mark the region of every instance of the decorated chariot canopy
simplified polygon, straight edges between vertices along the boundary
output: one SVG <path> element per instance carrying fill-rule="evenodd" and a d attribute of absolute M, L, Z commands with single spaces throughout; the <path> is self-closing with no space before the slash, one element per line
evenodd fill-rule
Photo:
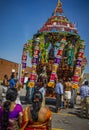
<path fill-rule="evenodd" d="M 84 52 L 85 48 L 85 44 L 84 40 L 81 39 L 78 33 L 78 31 L 73 22 L 72 24 L 64 14 L 62 7 L 62 3 L 58 0 L 57 6 L 52 14 L 52 15 L 43 26 L 43 27 L 39 29 L 39 31 L 35 34 L 34 34 L 32 39 L 27 41 L 28 42 L 24 44 L 22 58 L 22 68 L 23 70 L 26 68 L 27 56 L 28 53 L 31 59 L 32 69 L 30 77 L 30 82 L 29 86 L 32 87 L 36 86 L 35 85 L 36 80 L 37 81 L 46 79 L 48 87 L 54 87 L 56 78 L 61 78 L 65 81 L 69 79 L 67 78 L 71 78 L 72 82 L 72 87 L 74 88 L 78 88 L 79 80 L 80 82 L 86 63 L 87 63 L 86 58 Z"/>

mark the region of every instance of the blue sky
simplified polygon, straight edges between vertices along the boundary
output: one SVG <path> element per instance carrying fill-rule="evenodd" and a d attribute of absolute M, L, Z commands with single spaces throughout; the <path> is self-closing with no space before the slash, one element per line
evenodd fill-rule
<path fill-rule="evenodd" d="M 23 46 L 28 40 L 32 38 L 34 34 L 38 31 L 52 14 L 57 4 L 57 1 L 59 0 L 0 0 L 0 58 L 3 58 L 14 62 L 21 63 L 21 59 Z M 87 58 L 87 59 L 89 63 L 89 0 L 61 0 L 65 16 L 72 22 L 75 23 L 78 30 L 78 32 L 81 37 L 85 42 L 86 44 L 85 54 Z M 84 71 L 89 73 L 89 65 L 87 65 Z M 30 64 L 29 62 L 28 66 Z"/>

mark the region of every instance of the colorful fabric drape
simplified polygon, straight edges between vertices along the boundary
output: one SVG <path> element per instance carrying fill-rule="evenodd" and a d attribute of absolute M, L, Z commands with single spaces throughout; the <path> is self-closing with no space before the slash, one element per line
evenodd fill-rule
<path fill-rule="evenodd" d="M 73 78 L 72 88 L 76 89 L 80 86 L 78 86 L 79 78 L 81 75 L 81 70 L 82 62 L 84 54 L 84 52 L 85 44 L 83 43 L 81 43 L 80 48 L 78 55 L 78 56 L 76 64 L 75 72 Z"/>
<path fill-rule="evenodd" d="M 54 83 L 56 78 L 56 74 L 58 66 L 62 58 L 62 56 L 63 50 L 66 44 L 67 44 L 66 40 L 66 36 L 65 38 L 64 36 L 60 42 L 60 46 L 57 53 L 53 66 L 53 69 L 51 74 L 50 81 L 48 84 L 48 87 L 50 87 L 54 88 L 55 83 Z"/>
<path fill-rule="evenodd" d="M 39 54 L 39 50 L 40 52 L 39 47 L 39 42 L 40 44 L 39 39 L 35 39 L 35 44 L 33 57 L 32 70 L 30 77 L 30 81 L 28 85 L 30 87 L 34 87 L 37 74 L 36 73 L 36 69 L 38 61 L 39 56 L 38 58 Z"/>

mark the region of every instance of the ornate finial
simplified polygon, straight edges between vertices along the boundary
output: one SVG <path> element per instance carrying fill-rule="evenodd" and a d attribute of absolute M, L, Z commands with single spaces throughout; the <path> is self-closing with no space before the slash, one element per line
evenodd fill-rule
<path fill-rule="evenodd" d="M 55 16 L 63 13 L 62 6 L 62 2 L 61 4 L 60 0 L 58 0 L 58 1 L 55 11 L 54 9 L 54 14 Z"/>
<path fill-rule="evenodd" d="M 58 6 L 62 6 L 62 4 L 60 0 L 58 0 Z"/>

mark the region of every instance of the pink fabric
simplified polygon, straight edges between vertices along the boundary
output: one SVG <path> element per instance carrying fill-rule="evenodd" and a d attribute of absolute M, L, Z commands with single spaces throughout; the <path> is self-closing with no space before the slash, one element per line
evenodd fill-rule
<path fill-rule="evenodd" d="M 9 119 L 17 118 L 18 117 L 20 112 L 22 112 L 22 106 L 20 104 L 16 104 L 15 108 L 14 109 L 14 110 L 9 112 Z M 0 118 L 2 116 L 3 112 L 3 108 L 1 106 L 0 108 Z"/>
<path fill-rule="evenodd" d="M 13 123 L 12 124 L 9 120 L 9 124 L 7 130 L 13 130 L 11 129 L 15 130 L 19 130 L 18 121 L 19 113 L 22 112 L 22 106 L 20 104 L 16 104 L 15 108 L 14 109 L 14 110 L 9 112 L 9 119 L 12 120 Z M 2 121 L 3 111 L 3 107 L 0 107 L 0 130 L 1 128 Z"/>

